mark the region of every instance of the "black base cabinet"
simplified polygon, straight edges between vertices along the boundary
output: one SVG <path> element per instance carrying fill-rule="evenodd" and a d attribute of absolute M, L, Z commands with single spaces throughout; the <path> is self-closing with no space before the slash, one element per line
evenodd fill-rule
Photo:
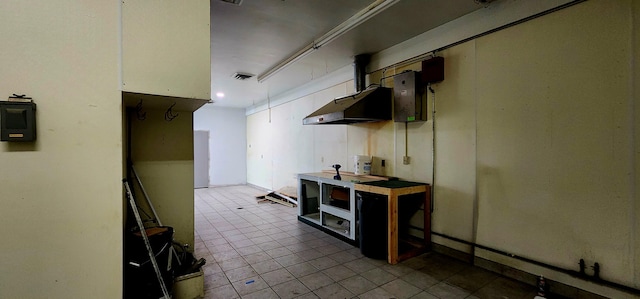
<path fill-rule="evenodd" d="M 386 196 L 363 192 L 356 192 L 359 223 L 359 241 L 361 253 L 367 257 L 377 259 L 387 259 L 388 253 L 387 239 L 388 233 L 388 225 L 387 221 L 388 209 L 387 198 Z"/>

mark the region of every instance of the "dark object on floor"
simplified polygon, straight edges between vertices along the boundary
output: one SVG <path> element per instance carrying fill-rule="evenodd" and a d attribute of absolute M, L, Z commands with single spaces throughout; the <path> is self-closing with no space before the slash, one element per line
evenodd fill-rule
<path fill-rule="evenodd" d="M 201 267 L 205 265 L 206 264 L 206 260 L 204 258 L 200 258 L 191 265 L 187 270 L 185 274 L 195 273 L 196 272 L 200 271 Z"/>
<path fill-rule="evenodd" d="M 177 277 L 197 272 L 201 269 L 200 268 L 206 264 L 206 261 L 203 257 L 197 260 L 193 254 L 187 250 L 188 245 L 183 245 L 178 242 L 174 241 L 173 246 L 176 258 L 176 259 L 173 263 L 174 273 L 174 277 Z"/>
<path fill-rule="evenodd" d="M 387 200 L 386 196 L 377 195 L 372 193 L 358 192 L 356 194 L 359 216 L 359 227 L 360 249 L 362 254 L 367 257 L 377 259 L 387 259 L 388 253 L 387 235 L 388 231 L 387 213 L 388 209 Z"/>
<path fill-rule="evenodd" d="M 127 233 L 125 243 L 125 260 L 126 262 L 124 275 L 125 291 L 125 298 L 159 298 L 163 296 L 161 289 L 148 254 L 140 231 Z M 146 232 L 164 281 L 169 292 L 170 292 L 174 275 L 171 263 L 171 250 L 173 235 L 173 227 L 155 227 L 146 229 Z"/>
<path fill-rule="evenodd" d="M 162 293 L 157 295 L 157 291 L 150 290 L 145 286 L 154 286 L 153 281 L 148 281 L 149 276 L 138 277 L 135 272 L 127 277 L 125 272 L 125 285 L 127 284 L 127 278 L 130 278 L 129 284 L 132 288 L 133 292 L 140 290 L 141 294 L 135 294 L 135 298 L 150 298 L 148 297 L 141 297 L 145 295 L 157 298 L 160 294 L 163 298 L 169 298 L 173 282 L 172 264 L 171 260 L 172 256 L 172 248 L 171 244 L 173 236 L 173 228 L 169 227 L 156 227 L 146 228 L 143 223 L 132 191 L 127 179 L 123 179 L 123 183 L 128 201 L 130 210 L 135 218 L 137 226 L 125 232 L 125 271 L 127 267 L 132 266 L 132 270 L 143 270 L 145 264 L 150 265 L 157 280 L 156 285 Z M 142 252 L 139 240 L 141 239 L 148 257 L 148 263 Z M 139 274 L 149 274 L 146 272 L 136 273 Z M 127 244 L 126 240 L 129 238 L 131 238 Z M 123 295 L 127 295 L 127 289 Z M 157 240 L 152 241 L 152 237 Z"/>

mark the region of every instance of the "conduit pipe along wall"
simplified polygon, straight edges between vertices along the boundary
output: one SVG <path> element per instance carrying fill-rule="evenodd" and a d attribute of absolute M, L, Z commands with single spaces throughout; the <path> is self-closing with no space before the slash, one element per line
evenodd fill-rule
<path fill-rule="evenodd" d="M 613 288 L 636 295 L 640 295 L 640 289 L 603 279 L 598 277 L 590 276 L 577 270 L 571 269 L 567 269 L 546 263 L 533 259 L 517 255 L 491 247 L 464 240 L 440 233 L 432 231 L 431 234 L 441 237 L 461 243 L 472 246 L 474 250 L 476 248 L 484 250 L 514 259 L 526 262 L 531 264 L 549 269 L 555 271 L 570 275 L 570 276 L 604 286 Z M 526 282 L 533 285 L 533 280 Z M 475 259 L 471 259 L 472 263 L 476 260 Z"/>
<path fill-rule="evenodd" d="M 427 96 L 430 91 L 432 95 L 432 168 L 431 191 L 431 199 L 429 208 L 431 213 L 433 213 L 435 204 L 435 198 L 436 176 L 436 162 L 435 164 L 436 158 L 436 101 L 435 90 L 431 86 L 431 82 L 427 86 Z M 425 210 L 428 208 L 424 206 Z"/>

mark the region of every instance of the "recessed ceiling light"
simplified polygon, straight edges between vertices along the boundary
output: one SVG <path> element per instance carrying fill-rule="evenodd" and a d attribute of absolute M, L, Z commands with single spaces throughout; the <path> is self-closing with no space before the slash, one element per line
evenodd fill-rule
<path fill-rule="evenodd" d="M 216 93 L 216 95 L 218 98 L 222 98 L 226 95 L 225 94 L 221 92 L 217 92 L 219 93 Z"/>

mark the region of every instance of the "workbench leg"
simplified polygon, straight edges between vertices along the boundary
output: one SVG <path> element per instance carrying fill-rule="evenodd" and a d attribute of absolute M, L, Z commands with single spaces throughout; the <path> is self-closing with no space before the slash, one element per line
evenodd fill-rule
<path fill-rule="evenodd" d="M 388 263 L 393 264 L 398 264 L 398 195 L 391 194 L 388 198 L 388 259 Z"/>
<path fill-rule="evenodd" d="M 431 191 L 428 185 L 425 193 L 424 208 L 423 213 L 424 211 L 424 243 L 426 250 L 431 250 Z"/>

